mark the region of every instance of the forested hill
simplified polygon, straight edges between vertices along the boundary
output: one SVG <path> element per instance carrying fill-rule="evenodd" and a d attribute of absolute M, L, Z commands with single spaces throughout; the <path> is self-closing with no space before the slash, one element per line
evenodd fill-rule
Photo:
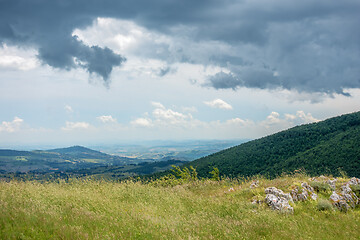
<path fill-rule="evenodd" d="M 203 177 L 208 176 L 213 167 L 217 167 L 222 175 L 233 176 L 249 176 L 259 174 L 271 177 L 278 175 L 284 172 L 291 172 L 298 169 L 303 169 L 308 173 L 313 175 L 324 174 L 328 174 L 339 175 L 339 169 L 351 176 L 360 177 L 360 112 L 356 112 L 325 120 L 320 122 L 298 126 L 278 133 L 242 144 L 193 161 L 186 165 L 196 167 L 199 175 Z"/>

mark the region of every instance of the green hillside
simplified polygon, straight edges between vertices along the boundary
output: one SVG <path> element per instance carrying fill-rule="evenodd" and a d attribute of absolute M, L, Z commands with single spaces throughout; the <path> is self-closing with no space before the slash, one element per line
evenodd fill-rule
<path fill-rule="evenodd" d="M 215 167 L 219 169 L 221 174 L 229 176 L 249 176 L 259 174 L 272 177 L 282 174 L 284 172 L 291 172 L 298 169 L 303 169 L 308 173 L 312 175 L 327 174 L 339 175 L 339 169 L 345 172 L 350 176 L 360 176 L 360 112 L 356 112 L 325 120 L 320 122 L 298 126 L 266 137 L 248 142 L 199 159 L 187 164 L 187 166 L 193 165 L 202 177 L 209 176 L 209 172 Z"/>
<path fill-rule="evenodd" d="M 67 148 L 62 148 L 43 151 L 38 150 L 34 151 L 20 151 L 4 149 L 0 149 L 0 173 L 13 172 L 20 172 L 39 171 L 43 172 L 54 171 L 64 171 L 109 165 L 122 165 L 142 162 L 145 160 L 140 160 L 133 158 L 129 158 L 111 155 L 80 146 L 75 146 Z"/>

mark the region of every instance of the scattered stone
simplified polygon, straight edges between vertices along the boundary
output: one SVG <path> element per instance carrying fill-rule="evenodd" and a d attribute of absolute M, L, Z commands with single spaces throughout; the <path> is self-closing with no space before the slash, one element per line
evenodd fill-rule
<path fill-rule="evenodd" d="M 259 186 L 259 180 L 256 180 L 252 182 L 250 186 L 251 189 L 256 188 Z"/>
<path fill-rule="evenodd" d="M 290 194 L 288 193 L 285 194 L 283 191 L 274 187 L 269 187 L 265 189 L 265 193 L 268 194 L 272 194 L 278 197 L 280 197 L 292 202 L 293 202 L 293 200 Z"/>
<path fill-rule="evenodd" d="M 346 184 L 351 185 L 360 185 L 360 179 L 358 178 L 352 177 L 354 178 L 351 178 L 349 182 Z"/>
<path fill-rule="evenodd" d="M 315 201 L 316 201 L 318 196 L 317 195 L 316 193 L 312 193 L 311 195 L 311 199 Z"/>
<path fill-rule="evenodd" d="M 340 193 L 345 201 L 349 204 L 350 204 L 354 209 L 355 205 L 359 204 L 359 199 L 356 195 L 351 189 L 349 184 L 348 184 L 341 186 L 341 193 Z"/>
<path fill-rule="evenodd" d="M 330 180 L 332 179 L 328 179 L 325 183 L 329 184 L 333 191 L 336 189 L 336 185 L 335 184 L 337 181 L 336 177 L 335 179 Z"/>
<path fill-rule="evenodd" d="M 252 202 L 252 204 L 257 205 L 258 204 L 259 205 L 263 203 L 263 201 L 258 199 L 254 199 Z"/>
<path fill-rule="evenodd" d="M 318 185 L 323 185 L 327 186 L 326 190 L 329 190 L 329 185 L 333 191 L 330 197 L 330 201 L 332 205 L 340 211 L 347 212 L 350 208 L 354 208 L 360 204 L 360 199 L 355 193 L 352 189 L 357 189 L 360 184 L 360 179 L 354 177 L 350 179 L 347 183 L 343 184 L 340 188 L 336 190 L 336 183 L 339 179 L 335 178 L 330 179 L 330 178 L 323 176 L 315 178 L 311 178 L 308 180 L 316 182 L 315 186 L 309 184 L 304 182 L 299 186 L 295 187 L 290 193 L 285 193 L 281 190 L 274 187 L 270 187 L 265 189 L 266 196 L 265 198 L 265 202 L 271 209 L 282 212 L 293 213 L 294 209 L 290 206 L 289 202 L 298 201 L 317 200 L 318 197 L 315 191 L 314 187 Z M 258 187 L 260 181 L 253 181 L 250 186 L 250 188 Z M 253 199 L 252 204 L 260 204 L 264 202 L 257 199 Z M 352 186 L 356 186 L 355 188 Z"/>
<path fill-rule="evenodd" d="M 267 205 L 271 207 L 271 209 L 287 213 L 293 213 L 294 209 L 290 206 L 289 201 L 293 202 L 293 200 L 290 194 L 288 193 L 286 194 L 281 190 L 274 187 L 270 187 L 266 189 L 265 190 L 266 196 L 265 201 Z"/>
<path fill-rule="evenodd" d="M 301 184 L 302 189 L 301 189 L 298 187 L 291 191 L 291 193 L 290 193 L 294 201 L 305 201 L 309 199 L 309 195 L 312 200 L 316 200 L 317 198 L 317 194 L 315 194 L 314 190 L 315 189 L 305 182 Z"/>
<path fill-rule="evenodd" d="M 305 182 L 300 185 L 308 192 L 307 194 L 309 195 L 310 192 L 310 196 L 312 200 L 317 200 L 317 195 L 314 190 L 314 188 L 309 185 L 309 184 Z"/>
<path fill-rule="evenodd" d="M 289 205 L 289 201 L 286 199 L 282 197 L 279 197 L 273 194 L 267 194 L 265 200 L 265 201 L 269 207 L 270 206 L 272 210 L 274 210 L 286 213 L 291 213 L 294 211 L 292 207 Z"/>
<path fill-rule="evenodd" d="M 308 195 L 307 191 L 303 189 L 301 191 L 298 186 L 296 189 L 292 190 L 290 194 L 291 194 L 293 201 L 306 201 L 308 197 Z M 300 190 L 301 192 L 301 193 L 299 192 Z"/>
<path fill-rule="evenodd" d="M 359 198 L 355 194 L 350 187 L 350 185 L 357 185 L 358 181 L 358 179 L 354 178 L 352 178 L 349 182 L 341 186 L 340 191 L 340 193 L 336 193 L 334 190 L 330 198 L 330 200 L 335 207 L 342 211 L 347 211 L 350 207 L 355 208 L 355 206 L 359 204 L 360 202 Z"/>
<path fill-rule="evenodd" d="M 333 205 L 334 206 L 341 211 L 342 211 L 346 212 L 350 207 L 344 199 L 344 197 L 338 194 L 334 191 L 330 197 L 330 200 Z"/>

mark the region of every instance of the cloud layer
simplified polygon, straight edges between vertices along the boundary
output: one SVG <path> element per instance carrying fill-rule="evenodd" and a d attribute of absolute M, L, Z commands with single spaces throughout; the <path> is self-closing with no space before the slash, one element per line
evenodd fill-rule
<path fill-rule="evenodd" d="M 222 109 L 231 110 L 232 108 L 232 106 L 223 100 L 221 99 L 216 99 L 212 101 L 204 101 L 204 105 L 205 104 L 213 108 L 217 108 Z"/>
<path fill-rule="evenodd" d="M 24 121 L 24 120 L 18 117 L 14 117 L 13 121 L 3 121 L 0 125 L 0 132 L 7 132 L 11 133 L 20 130 L 21 127 Z"/>
<path fill-rule="evenodd" d="M 45 64 L 61 69 L 83 68 L 90 73 L 94 73 L 102 77 L 106 84 L 114 67 L 123 65 L 126 59 L 119 50 L 103 46 L 85 44 L 73 31 L 91 26 L 98 17 L 120 19 L 135 23 L 154 35 L 148 36 L 165 36 L 168 40 L 154 39 L 136 47 L 139 55 L 146 55 L 163 60 L 169 64 L 176 62 L 184 62 L 222 67 L 223 71 L 208 76 L 205 86 L 217 89 L 237 89 L 242 87 L 264 89 L 275 89 L 280 88 L 302 92 L 317 92 L 329 94 L 337 93 L 346 94 L 343 89 L 360 87 L 360 69 L 357 65 L 360 61 L 360 30 L 358 26 L 360 19 L 360 2 L 356 0 L 333 1 L 323 0 L 286 1 L 282 0 L 268 1 L 264 0 L 224 1 L 203 0 L 195 1 L 148 1 L 144 0 L 122 1 L 108 0 L 104 1 L 66 0 L 58 1 L 36 0 L 2 0 L 0 4 L 0 40 L 2 44 L 33 47 L 38 50 L 38 58 Z M 158 69 L 157 76 L 166 76 L 171 70 L 170 66 Z M 21 62 L 21 59 L 10 59 L 9 61 Z"/>

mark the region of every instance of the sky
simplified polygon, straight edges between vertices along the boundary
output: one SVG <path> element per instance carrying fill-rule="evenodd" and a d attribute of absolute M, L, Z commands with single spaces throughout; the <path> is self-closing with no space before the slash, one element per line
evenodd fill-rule
<path fill-rule="evenodd" d="M 230 0 L 218 1 L 212 0 L 182 1 L 166 0 L 91 0 L 0 0 L 0 147 L 36 145 L 112 144 L 148 140 L 233 139 L 256 139 L 301 124 L 309 123 L 360 110 L 360 0 L 333 1 L 329 0 Z"/>

